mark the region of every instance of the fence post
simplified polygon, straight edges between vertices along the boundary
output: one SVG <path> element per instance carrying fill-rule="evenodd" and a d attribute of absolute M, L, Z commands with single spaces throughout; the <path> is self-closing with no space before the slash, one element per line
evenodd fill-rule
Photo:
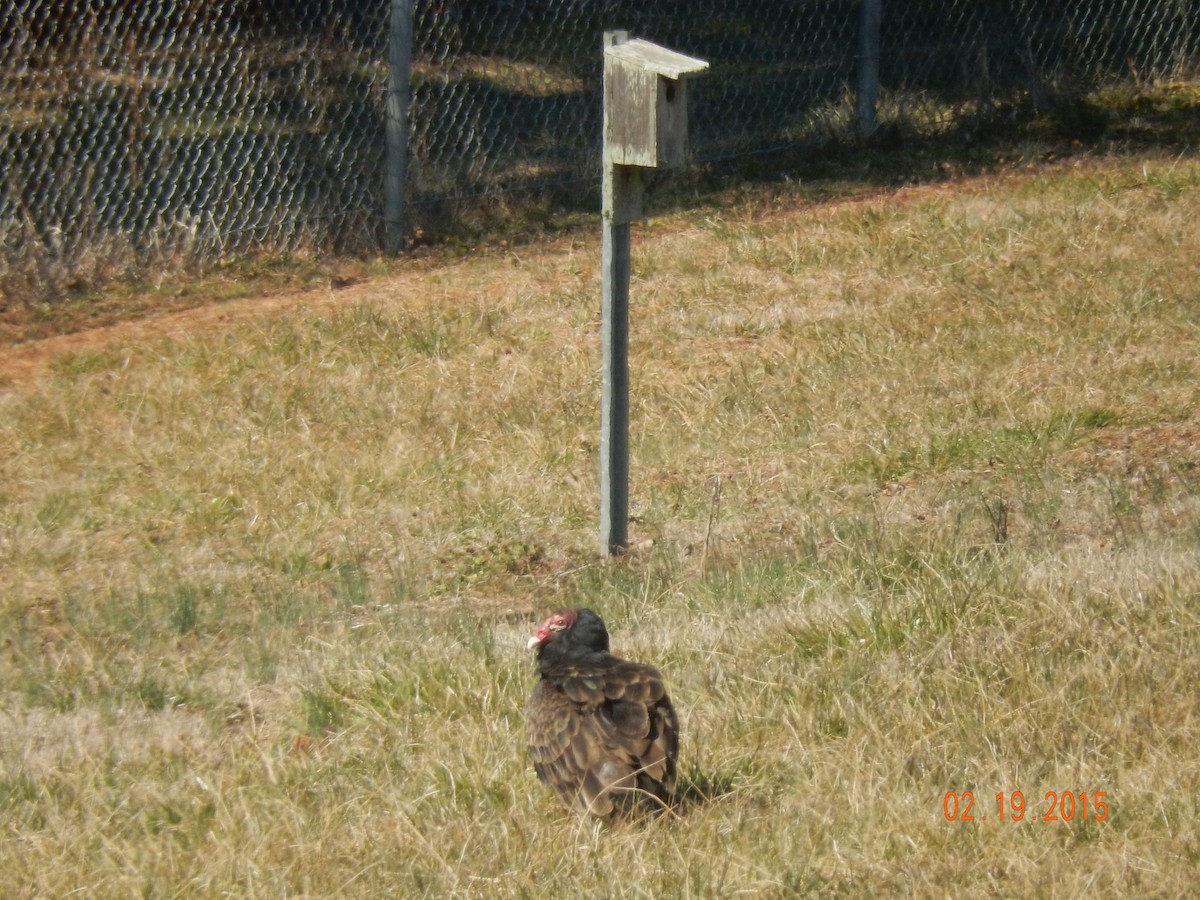
<path fill-rule="evenodd" d="M 860 33 L 859 37 L 857 111 L 859 135 L 868 139 L 877 129 L 877 105 L 880 83 L 881 5 L 881 0 L 861 0 Z"/>
<path fill-rule="evenodd" d="M 385 247 L 388 252 L 395 253 L 403 249 L 409 134 L 409 113 L 411 94 L 411 62 L 413 42 L 413 14 L 414 0 L 391 0 L 389 34 L 389 66 L 385 113 L 385 130 L 386 152 L 384 177 L 384 203 Z"/>

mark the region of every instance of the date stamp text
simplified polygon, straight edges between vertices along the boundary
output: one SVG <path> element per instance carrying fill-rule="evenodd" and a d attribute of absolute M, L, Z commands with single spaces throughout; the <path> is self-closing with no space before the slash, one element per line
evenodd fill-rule
<path fill-rule="evenodd" d="M 1028 812 L 1031 819 L 1045 821 L 1106 821 L 1109 814 L 1106 791 L 1081 792 L 1065 791 L 1046 791 L 1040 803 L 1027 807 L 1025 794 L 1020 791 L 995 793 L 994 804 L 976 798 L 974 792 L 967 790 L 962 792 L 948 791 L 943 798 L 943 813 L 947 821 L 969 822 L 974 821 L 987 821 L 990 813 L 999 820 L 1017 822 L 1024 820 Z"/>

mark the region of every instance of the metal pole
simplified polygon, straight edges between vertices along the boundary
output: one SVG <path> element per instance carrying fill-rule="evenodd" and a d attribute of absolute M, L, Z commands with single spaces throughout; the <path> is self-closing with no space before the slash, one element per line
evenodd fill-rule
<path fill-rule="evenodd" d="M 608 138 L 603 138 L 602 167 L 602 367 L 600 469 L 600 551 L 602 555 L 618 554 L 627 546 L 629 457 L 628 437 L 629 419 L 629 375 L 628 352 L 629 320 L 629 289 L 631 269 L 631 238 L 630 211 L 639 194 L 640 180 L 626 172 L 622 178 L 609 157 Z M 630 37 L 626 31 L 606 31 L 602 40 L 605 47 L 625 42 Z M 604 104 L 609 103 L 607 83 L 604 90 Z M 606 108 L 603 119 L 607 123 L 610 110 Z"/>
<path fill-rule="evenodd" d="M 877 106 L 880 84 L 881 4 L 881 0 L 861 0 L 857 110 L 860 137 L 867 138 L 873 135 L 877 127 Z"/>
<path fill-rule="evenodd" d="M 631 224 L 613 224 L 612 218 L 604 217 L 602 238 L 602 339 L 603 361 L 601 406 L 600 477 L 601 499 L 600 522 L 601 552 L 605 555 L 617 554 L 627 546 L 629 455 L 628 444 L 629 414 L 629 370 L 628 366 L 629 294 L 631 247 Z"/>
<path fill-rule="evenodd" d="M 384 179 L 384 203 L 385 245 L 388 252 L 395 253 L 403 249 L 409 134 L 409 113 L 411 93 L 411 61 L 413 41 L 413 0 L 391 0 L 389 38 L 389 68 L 385 112 L 386 153 Z"/>

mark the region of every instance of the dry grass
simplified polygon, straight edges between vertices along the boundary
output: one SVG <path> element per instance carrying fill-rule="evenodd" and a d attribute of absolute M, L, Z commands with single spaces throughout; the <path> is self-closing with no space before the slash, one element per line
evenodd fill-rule
<path fill-rule="evenodd" d="M 1098 160 L 863 200 L 765 212 L 752 202 L 640 225 L 634 243 L 633 556 L 614 563 L 596 561 L 597 249 L 589 243 L 431 267 L 215 328 L 123 340 L 61 357 L 44 376 L 12 378 L 0 390 L 0 683 L 7 717 L 0 735 L 0 864 L 28 896 L 95 895 L 780 896 L 827 894 L 1185 896 L 1198 886 L 1200 775 L 1200 500 L 1199 163 L 1192 159 Z M 688 803 L 678 819 L 606 829 L 564 818 L 524 758 L 521 710 L 533 678 L 522 642 L 537 613 L 555 604 L 590 604 L 609 618 L 619 651 L 660 664 L 683 716 Z M 1108 820 L 1043 821 L 1046 792 L 1106 792 Z M 971 790 L 983 822 L 946 822 L 944 794 Z M 996 793 L 1025 793 L 1025 820 L 998 821 Z"/>

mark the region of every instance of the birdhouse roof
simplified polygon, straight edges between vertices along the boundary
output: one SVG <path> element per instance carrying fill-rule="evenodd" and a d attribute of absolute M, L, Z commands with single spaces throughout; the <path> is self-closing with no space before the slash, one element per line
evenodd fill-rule
<path fill-rule="evenodd" d="M 685 75 L 697 73 L 708 69 L 710 63 L 671 50 L 643 39 L 633 39 L 623 43 L 605 47 L 605 54 L 610 57 L 669 78 L 678 79 Z"/>

